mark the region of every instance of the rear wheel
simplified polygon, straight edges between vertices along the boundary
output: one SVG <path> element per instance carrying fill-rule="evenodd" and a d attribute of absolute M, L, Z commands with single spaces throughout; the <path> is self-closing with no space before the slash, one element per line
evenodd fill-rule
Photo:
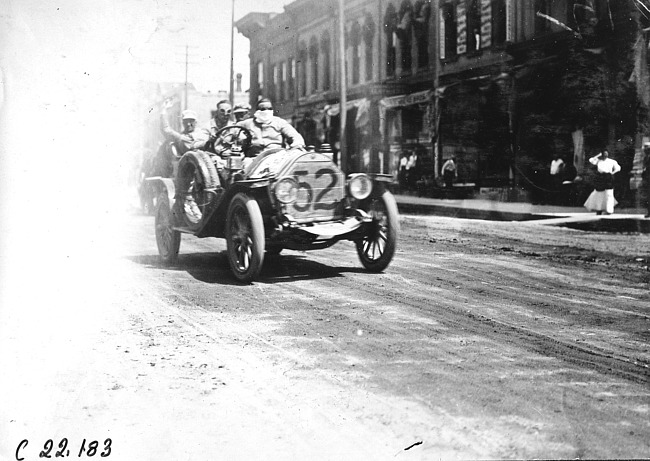
<path fill-rule="evenodd" d="M 173 229 L 174 223 L 173 216 L 173 212 L 170 205 L 168 196 L 163 193 L 158 197 L 155 218 L 155 233 L 160 259 L 165 264 L 175 264 L 179 251 L 181 237 L 180 232 Z"/>
<path fill-rule="evenodd" d="M 363 266 L 368 270 L 372 272 L 381 272 L 390 264 L 395 252 L 399 227 L 399 217 L 397 205 L 394 197 L 390 192 L 386 191 L 379 196 L 368 200 L 368 204 L 365 210 L 372 218 L 367 235 L 356 242 L 357 252 Z"/>
<path fill-rule="evenodd" d="M 258 276 L 264 260 L 265 240 L 264 226 L 261 212 L 258 203 L 242 192 L 233 197 L 228 209 L 225 233 L 226 237 L 228 258 L 232 273 L 240 282 L 250 283 Z"/>
<path fill-rule="evenodd" d="M 190 230 L 195 231 L 199 229 L 207 206 L 214 196 L 213 191 L 220 185 L 217 171 L 209 155 L 205 152 L 191 151 L 183 155 L 178 166 L 178 173 L 176 181 L 177 199 L 176 201 L 179 213 L 183 218 L 184 223 Z"/>

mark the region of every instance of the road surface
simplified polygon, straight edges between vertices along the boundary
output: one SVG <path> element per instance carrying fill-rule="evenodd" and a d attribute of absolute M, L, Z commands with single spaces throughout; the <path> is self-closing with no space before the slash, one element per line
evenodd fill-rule
<path fill-rule="evenodd" d="M 39 454 L 87 457 L 94 441 L 94 456 L 118 460 L 273 460 L 543 458 L 634 458 L 650 456 L 650 237 L 632 234 L 599 234 L 532 224 L 403 216 L 397 256 L 384 274 L 365 273 L 351 243 L 342 242 L 327 250 L 304 253 L 288 251 L 266 260 L 260 281 L 246 287 L 235 283 L 228 270 L 224 241 L 183 236 L 178 264 L 170 268 L 158 265 L 152 218 L 132 213 L 116 231 L 124 244 L 102 250 L 101 237 L 73 255 L 61 254 L 21 273 L 37 282 L 13 298 L 12 309 L 3 309 L 0 342 L 3 396 L 0 427 L 0 459 L 39 460 Z"/>

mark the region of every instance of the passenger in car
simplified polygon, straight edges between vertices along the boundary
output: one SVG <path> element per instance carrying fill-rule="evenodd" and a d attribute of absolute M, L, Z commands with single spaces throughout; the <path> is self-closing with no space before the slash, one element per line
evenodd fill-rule
<path fill-rule="evenodd" d="M 276 147 L 305 148 L 305 142 L 303 138 L 291 124 L 282 118 L 273 115 L 273 105 L 269 99 L 264 98 L 259 101 L 257 105 L 257 109 L 252 118 L 241 121 L 238 125 L 248 129 L 252 135 L 252 139 L 251 146 L 246 154 L 247 157 L 253 157 L 258 155 L 265 150 Z"/>
<path fill-rule="evenodd" d="M 163 105 L 160 116 L 161 124 L 161 130 L 166 139 L 174 144 L 178 155 L 182 155 L 189 150 L 191 150 L 196 142 L 204 142 L 208 138 L 200 130 L 196 130 L 197 116 L 195 112 L 190 110 L 186 110 L 182 111 L 181 115 L 183 130 L 182 132 L 178 132 L 171 127 L 168 117 L 168 110 L 175 105 L 172 100 L 166 100 Z"/>

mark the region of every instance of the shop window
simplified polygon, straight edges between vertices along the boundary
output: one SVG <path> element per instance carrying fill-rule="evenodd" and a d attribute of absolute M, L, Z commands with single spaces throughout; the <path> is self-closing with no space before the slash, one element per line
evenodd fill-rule
<path fill-rule="evenodd" d="M 312 37 L 310 42 L 309 57 L 310 58 L 311 82 L 310 89 L 311 93 L 317 92 L 319 87 L 319 49 L 318 44 L 315 37 Z"/>
<path fill-rule="evenodd" d="M 304 47 L 299 53 L 298 62 L 298 66 L 299 94 L 301 98 L 307 95 L 307 52 Z"/>
<path fill-rule="evenodd" d="M 492 32 L 492 43 L 495 45 L 500 45 L 504 44 L 507 38 L 507 19 L 506 0 L 493 0 L 491 4 L 492 14 L 491 22 Z"/>
<path fill-rule="evenodd" d="M 386 73 L 387 77 L 391 77 L 395 75 L 396 69 L 396 49 L 397 39 L 396 35 L 397 19 L 397 14 L 393 5 L 389 3 L 384 19 L 384 27 L 386 50 Z"/>
<path fill-rule="evenodd" d="M 330 71 L 331 63 L 330 65 L 331 57 L 331 42 L 329 34 L 326 31 L 321 38 L 321 50 L 323 73 L 322 84 L 323 90 L 327 91 L 331 89 Z"/>
<path fill-rule="evenodd" d="M 256 68 L 257 76 L 257 84 L 258 94 L 263 94 L 265 89 L 264 80 L 264 65 L 262 61 L 258 61 Z"/>
<path fill-rule="evenodd" d="M 479 0 L 469 0 L 467 3 L 467 49 L 469 53 L 481 50 L 481 14 Z"/>
<path fill-rule="evenodd" d="M 352 84 L 358 84 L 360 80 L 360 72 L 361 50 L 361 29 L 358 22 L 354 22 L 350 35 L 351 49 L 351 62 L 352 60 L 351 78 Z"/>
<path fill-rule="evenodd" d="M 542 34 L 550 30 L 550 23 L 548 19 L 538 14 L 549 15 L 550 11 L 549 10 L 548 0 L 535 0 L 535 35 Z"/>
<path fill-rule="evenodd" d="M 442 7 L 441 16 L 441 42 L 444 44 L 441 47 L 441 58 L 446 59 L 453 58 L 457 53 L 457 36 L 456 13 L 455 3 L 447 3 Z"/>
<path fill-rule="evenodd" d="M 429 62 L 429 31 L 430 9 L 430 2 L 427 0 L 420 0 L 415 3 L 414 10 L 415 11 L 413 25 L 418 55 L 417 64 L 418 68 L 424 68 L 428 66 Z"/>
<path fill-rule="evenodd" d="M 397 25 L 396 31 L 400 46 L 402 70 L 404 72 L 410 72 L 412 65 L 412 55 L 411 51 L 412 39 L 412 31 L 413 9 L 410 1 L 406 0 L 401 3 L 398 17 L 399 21 Z"/>

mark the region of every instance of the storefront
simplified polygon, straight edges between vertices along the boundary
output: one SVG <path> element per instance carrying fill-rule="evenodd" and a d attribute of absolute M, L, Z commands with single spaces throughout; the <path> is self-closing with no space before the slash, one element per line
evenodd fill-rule
<path fill-rule="evenodd" d="M 435 130 L 433 90 L 428 90 L 420 92 L 381 99 L 378 104 L 380 126 L 379 131 L 382 137 L 382 152 L 387 152 L 382 165 L 385 172 L 394 175 L 396 182 L 398 178 L 400 158 L 414 153 L 417 157 L 415 168 L 417 177 L 435 177 L 435 169 L 434 147 L 432 142 Z"/>

